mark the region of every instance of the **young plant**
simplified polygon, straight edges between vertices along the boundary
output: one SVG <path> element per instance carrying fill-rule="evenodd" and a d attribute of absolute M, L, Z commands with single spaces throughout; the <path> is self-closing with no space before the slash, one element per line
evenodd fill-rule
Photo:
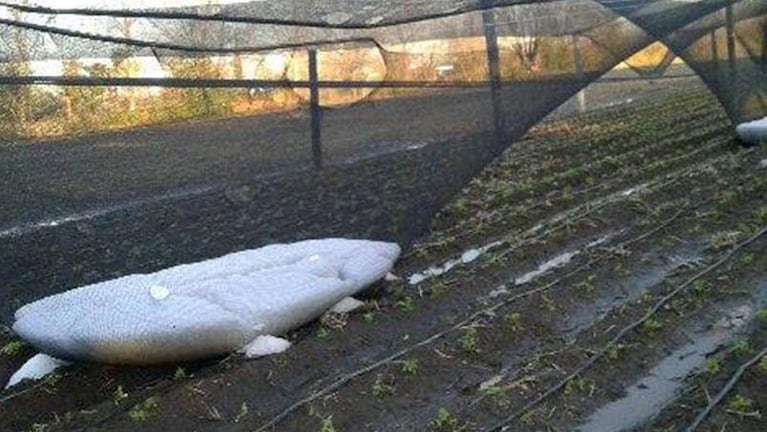
<path fill-rule="evenodd" d="M 755 352 L 754 348 L 748 340 L 744 339 L 735 343 L 733 347 L 732 352 L 737 356 L 742 358 L 747 357 L 751 355 Z"/>
<path fill-rule="evenodd" d="M 180 366 L 179 366 L 174 373 L 173 378 L 175 380 L 182 380 L 187 378 L 188 376 L 184 368 Z"/>
<path fill-rule="evenodd" d="M 738 242 L 740 236 L 740 232 L 722 232 L 713 236 L 711 240 L 710 246 L 713 251 L 720 251 L 734 247 Z"/>
<path fill-rule="evenodd" d="M 760 322 L 764 324 L 767 324 L 767 308 L 760 310 L 756 315 L 756 319 Z"/>
<path fill-rule="evenodd" d="M 463 333 L 458 340 L 460 346 L 463 351 L 468 354 L 475 354 L 479 353 L 478 332 L 477 328 L 473 326 L 464 329 Z"/>
<path fill-rule="evenodd" d="M 728 402 L 728 409 L 736 413 L 747 413 L 752 412 L 754 407 L 754 403 L 752 399 L 745 397 L 741 395 L 737 395 Z"/>
<path fill-rule="evenodd" d="M 380 398 L 393 395 L 395 393 L 396 389 L 394 385 L 389 378 L 382 374 L 377 374 L 373 387 L 373 395 Z"/>
<path fill-rule="evenodd" d="M 325 340 L 329 338 L 330 336 L 330 331 L 323 325 L 321 325 L 317 331 L 316 336 L 317 338 L 321 340 Z"/>
<path fill-rule="evenodd" d="M 413 313 L 416 309 L 415 302 L 411 296 L 405 295 L 396 301 L 396 305 L 402 312 L 409 313 Z"/>
<path fill-rule="evenodd" d="M 20 341 L 10 341 L 0 349 L 0 355 L 7 357 L 15 357 L 21 354 L 24 344 Z"/>
<path fill-rule="evenodd" d="M 450 411 L 443 407 L 441 407 L 434 418 L 428 423 L 428 429 L 432 432 L 455 432 L 459 430 L 459 421 Z"/>
<path fill-rule="evenodd" d="M 767 376 L 767 355 L 760 360 L 760 361 L 757 366 L 757 371 L 761 374 Z"/>
<path fill-rule="evenodd" d="M 332 420 L 332 416 L 328 416 L 330 417 L 323 418 L 321 423 L 320 432 L 336 432 L 336 429 L 334 425 Z"/>
<path fill-rule="evenodd" d="M 587 387 L 586 381 L 578 377 L 571 380 L 566 384 L 564 391 L 564 395 L 569 395 L 573 394 L 577 392 L 585 392 Z"/>
<path fill-rule="evenodd" d="M 123 400 L 127 399 L 129 395 L 125 392 L 124 393 L 123 387 L 122 385 L 118 385 L 117 389 L 113 392 L 113 401 L 115 405 L 119 405 Z"/>
<path fill-rule="evenodd" d="M 641 327 L 643 332 L 648 336 L 653 336 L 663 328 L 662 323 L 656 319 L 651 318 L 645 321 L 644 321 Z"/>
<path fill-rule="evenodd" d="M 402 369 L 401 367 L 402 372 L 408 375 L 417 375 L 419 371 L 419 360 L 415 358 L 410 359 L 402 361 Z"/>
<path fill-rule="evenodd" d="M 142 422 L 147 420 L 152 417 L 155 413 L 158 407 L 157 401 L 154 397 L 150 397 L 142 402 L 134 406 L 128 413 L 128 417 L 132 420 L 138 422 Z"/>
<path fill-rule="evenodd" d="M 517 312 L 513 312 L 506 315 L 504 318 L 505 323 L 510 327 L 512 331 L 517 332 L 522 329 L 522 318 L 523 320 L 522 314 Z"/>
<path fill-rule="evenodd" d="M 484 395 L 490 399 L 496 407 L 504 409 L 510 407 L 510 399 L 506 391 L 503 387 L 497 386 L 492 386 L 483 390 Z"/>
<path fill-rule="evenodd" d="M 705 300 L 709 295 L 711 290 L 710 285 L 706 282 L 701 280 L 697 280 L 693 285 L 691 290 L 694 297 L 699 300 Z"/>
<path fill-rule="evenodd" d="M 716 358 L 710 358 L 705 362 L 704 371 L 705 375 L 709 377 L 713 377 L 721 371 L 723 365 L 721 360 Z"/>

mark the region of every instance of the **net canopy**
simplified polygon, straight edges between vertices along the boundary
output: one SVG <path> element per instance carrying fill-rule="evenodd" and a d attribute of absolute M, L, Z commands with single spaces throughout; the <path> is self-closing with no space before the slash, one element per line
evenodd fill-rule
<path fill-rule="evenodd" d="M 124 272 L 147 271 L 273 242 L 323 236 L 355 236 L 409 242 L 423 233 L 433 215 L 469 180 L 533 126 L 592 83 L 621 65 L 643 78 L 671 76 L 684 64 L 706 83 L 735 123 L 767 115 L 767 2 L 760 0 L 696 0 L 409 1 L 339 0 L 217 1 L 176 0 L 171 7 L 158 8 L 150 1 L 39 1 L 35 3 L 0 0 L 0 173 L 5 183 L 0 190 L 0 269 L 10 299 L 0 316 L 54 284 L 79 285 Z"/>

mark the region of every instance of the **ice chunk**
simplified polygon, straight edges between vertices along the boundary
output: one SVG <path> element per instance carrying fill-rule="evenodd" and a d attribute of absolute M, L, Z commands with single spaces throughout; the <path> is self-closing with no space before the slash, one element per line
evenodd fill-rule
<path fill-rule="evenodd" d="M 43 378 L 54 372 L 58 368 L 68 365 L 68 362 L 51 357 L 45 354 L 37 354 L 29 360 L 16 372 L 12 375 L 6 386 L 7 389 L 27 379 L 32 380 L 38 380 Z"/>
<path fill-rule="evenodd" d="M 263 335 L 258 337 L 241 349 L 240 352 L 244 353 L 247 358 L 256 358 L 281 353 L 290 348 L 291 344 L 290 342 L 284 339 L 268 335 Z"/>
<path fill-rule="evenodd" d="M 351 297 L 346 297 L 330 309 L 331 312 L 340 314 L 349 313 L 366 305 L 361 301 Z"/>
<path fill-rule="evenodd" d="M 481 252 L 477 249 L 470 249 L 472 250 L 465 251 L 462 255 L 461 260 L 464 264 L 473 262 L 474 261 L 481 255 Z"/>

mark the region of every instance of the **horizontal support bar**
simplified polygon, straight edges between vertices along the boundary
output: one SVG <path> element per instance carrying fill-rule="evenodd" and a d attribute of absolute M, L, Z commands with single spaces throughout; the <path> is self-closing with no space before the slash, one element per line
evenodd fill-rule
<path fill-rule="evenodd" d="M 145 87 L 192 88 L 263 88 L 267 89 L 290 88 L 310 89 L 312 85 L 311 81 L 273 80 L 164 78 L 108 78 L 86 77 L 38 76 L 0 76 L 0 85 L 42 85 L 67 86 Z M 486 88 L 492 84 L 488 81 L 318 81 L 318 87 L 326 89 L 425 88 Z M 697 77 L 692 74 L 663 77 L 628 77 L 600 78 L 598 82 L 630 82 Z M 547 83 L 572 79 L 575 75 L 557 75 L 547 79 L 537 79 L 514 81 L 503 81 L 502 86 L 520 85 L 542 83 Z"/>

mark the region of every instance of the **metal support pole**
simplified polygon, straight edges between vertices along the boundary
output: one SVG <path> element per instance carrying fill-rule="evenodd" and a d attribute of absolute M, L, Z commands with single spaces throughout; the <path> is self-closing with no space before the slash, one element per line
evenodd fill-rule
<path fill-rule="evenodd" d="M 574 62 L 576 78 L 580 81 L 584 79 L 583 60 L 581 53 L 577 35 L 572 35 L 571 39 L 572 41 Z M 586 111 L 586 87 L 585 87 L 579 91 L 577 95 L 578 106 L 578 110 L 582 113 Z"/>
<path fill-rule="evenodd" d="M 322 141 L 321 137 L 322 115 L 322 111 L 320 103 L 318 67 L 318 54 L 316 49 L 310 49 L 308 53 L 310 92 L 311 125 L 312 149 L 314 166 L 317 170 L 322 168 Z"/>
<path fill-rule="evenodd" d="M 761 60 L 762 64 L 761 64 L 763 72 L 767 73 L 767 21 L 763 21 L 761 28 L 762 35 L 761 52 Z"/>
<path fill-rule="evenodd" d="M 733 115 L 739 105 L 739 98 L 737 92 L 736 48 L 734 13 L 732 3 L 726 7 L 726 28 L 727 46 L 728 66 L 727 81 L 728 92 L 730 95 L 730 115 Z"/>
<path fill-rule="evenodd" d="M 726 7 L 726 20 L 727 42 L 727 48 L 728 62 L 731 73 L 734 73 L 736 65 L 736 49 L 735 30 L 734 13 L 732 3 Z"/>
<path fill-rule="evenodd" d="M 483 11 L 483 21 L 488 60 L 488 64 L 495 130 L 497 143 L 500 148 L 510 144 L 507 135 L 505 119 L 501 96 L 501 82 L 500 55 L 496 25 L 495 12 L 493 9 L 487 9 Z M 485 4 L 490 7 L 492 3 L 486 0 Z"/>

